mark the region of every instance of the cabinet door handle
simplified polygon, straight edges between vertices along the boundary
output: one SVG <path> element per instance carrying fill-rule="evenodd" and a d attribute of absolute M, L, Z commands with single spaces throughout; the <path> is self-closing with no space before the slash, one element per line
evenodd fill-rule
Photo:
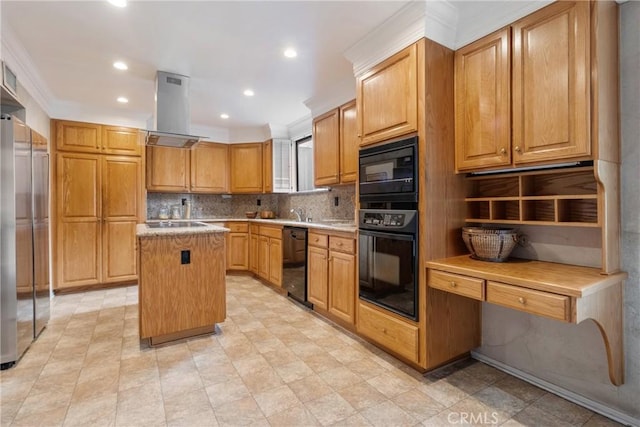
<path fill-rule="evenodd" d="M 519 146 L 515 146 L 514 148 L 514 152 L 515 151 L 519 153 L 521 150 L 521 149 Z"/>
<path fill-rule="evenodd" d="M 503 155 L 507 154 L 506 153 L 506 149 L 504 147 L 500 149 L 500 153 Z"/>
<path fill-rule="evenodd" d="M 518 300 L 519 303 L 524 305 L 526 302 L 525 298 L 521 297 L 519 297 Z"/>
<path fill-rule="evenodd" d="M 454 288 L 457 286 L 457 285 L 455 281 L 451 281 L 450 284 L 451 287 Z"/>

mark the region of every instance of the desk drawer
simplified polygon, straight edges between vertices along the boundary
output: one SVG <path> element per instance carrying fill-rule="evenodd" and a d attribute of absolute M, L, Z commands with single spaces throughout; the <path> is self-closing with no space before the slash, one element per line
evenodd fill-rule
<path fill-rule="evenodd" d="M 492 303 L 530 313 L 547 317 L 558 320 L 566 321 L 570 321 L 570 297 L 513 286 L 495 282 L 487 281 L 486 301 Z"/>
<path fill-rule="evenodd" d="M 428 272 L 428 285 L 433 288 L 471 298 L 478 300 L 484 300 L 484 287 L 485 281 L 482 279 L 439 271 L 430 269 Z"/>

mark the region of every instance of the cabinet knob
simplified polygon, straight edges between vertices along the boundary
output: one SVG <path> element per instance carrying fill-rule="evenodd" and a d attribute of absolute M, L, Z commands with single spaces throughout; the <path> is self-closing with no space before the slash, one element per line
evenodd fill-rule
<path fill-rule="evenodd" d="M 506 149 L 504 147 L 500 149 L 500 153 L 503 155 L 507 154 L 506 153 Z"/>
<path fill-rule="evenodd" d="M 519 152 L 521 151 L 521 148 L 519 146 L 515 146 L 514 149 L 514 151 Z"/>
<path fill-rule="evenodd" d="M 457 285 L 455 281 L 451 281 L 450 284 L 451 287 L 454 288 L 457 286 Z"/>
<path fill-rule="evenodd" d="M 382 331 L 385 335 L 387 332 L 386 328 L 382 328 Z"/>
<path fill-rule="evenodd" d="M 520 297 L 519 296 L 518 301 L 521 304 L 525 304 L 526 300 L 524 299 L 526 298 Z"/>

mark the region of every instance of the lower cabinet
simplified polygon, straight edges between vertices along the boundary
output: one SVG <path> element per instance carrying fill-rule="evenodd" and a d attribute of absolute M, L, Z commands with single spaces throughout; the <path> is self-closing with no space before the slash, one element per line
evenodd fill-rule
<path fill-rule="evenodd" d="M 231 230 L 226 237 L 227 241 L 226 254 L 226 270 L 249 270 L 249 230 L 248 223 L 244 222 L 232 222 L 224 225 Z"/>
<path fill-rule="evenodd" d="M 308 276 L 308 300 L 316 307 L 326 310 L 337 318 L 351 325 L 355 325 L 356 276 L 355 271 L 355 240 L 352 234 L 329 235 L 310 230 L 308 240 L 307 272 Z"/>
<path fill-rule="evenodd" d="M 250 270 L 266 281 L 278 287 L 282 286 L 282 227 L 258 226 L 254 227 L 253 224 L 251 228 L 250 245 Z"/>

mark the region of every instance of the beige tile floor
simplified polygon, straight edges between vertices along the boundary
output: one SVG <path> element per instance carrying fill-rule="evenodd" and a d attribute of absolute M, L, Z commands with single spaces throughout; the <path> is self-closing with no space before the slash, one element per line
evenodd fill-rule
<path fill-rule="evenodd" d="M 1 373 L 1 426 L 229 426 L 244 425 L 277 426 L 355 425 L 366 426 L 433 426 L 474 424 L 516 426 L 594 426 L 617 425 L 610 420 L 478 362 L 468 361 L 423 376 L 380 350 L 324 320 L 248 277 L 231 275 L 228 279 L 228 315 L 218 334 L 186 340 L 154 349 L 140 346 L 138 335 L 137 287 L 129 287 L 58 296 L 53 299 L 51 322 L 17 366 Z"/>

